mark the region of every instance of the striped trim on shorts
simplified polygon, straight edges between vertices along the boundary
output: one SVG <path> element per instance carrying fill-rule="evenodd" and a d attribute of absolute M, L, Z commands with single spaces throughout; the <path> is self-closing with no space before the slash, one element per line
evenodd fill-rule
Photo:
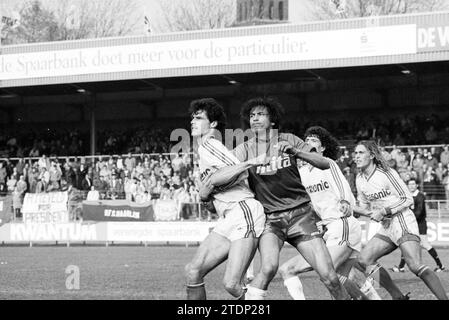
<path fill-rule="evenodd" d="M 339 243 L 339 245 L 342 245 L 347 244 L 349 247 L 349 226 L 348 221 L 346 217 L 342 217 L 341 219 L 342 221 L 343 227 L 342 231 L 343 229 L 342 239 Z"/>
<path fill-rule="evenodd" d="M 252 233 L 253 237 L 256 237 L 256 233 L 254 229 L 254 222 L 251 211 L 247 203 L 243 200 L 244 201 L 240 201 L 239 204 L 243 212 L 244 216 L 247 226 L 247 230 L 244 236 L 244 238 L 248 238 Z"/>
<path fill-rule="evenodd" d="M 406 223 L 403 215 L 402 212 L 400 213 L 398 213 L 398 220 L 400 224 L 402 231 L 402 236 L 404 236 L 408 234 L 410 234 L 409 229 L 408 231 L 407 225 Z"/>

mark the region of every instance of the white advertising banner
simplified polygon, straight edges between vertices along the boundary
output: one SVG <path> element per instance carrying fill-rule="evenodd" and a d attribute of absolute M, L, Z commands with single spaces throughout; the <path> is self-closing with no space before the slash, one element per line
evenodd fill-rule
<path fill-rule="evenodd" d="M 105 241 L 105 232 L 100 232 L 105 228 L 99 224 L 66 223 L 12 223 L 10 224 L 4 225 L 0 231 L 0 240 L 7 242 L 21 242 L 25 241 L 29 242 L 64 241 Z"/>
<path fill-rule="evenodd" d="M 107 222 L 107 241 L 140 242 L 199 242 L 203 241 L 216 224 L 213 222 Z"/>
<path fill-rule="evenodd" d="M 128 242 L 132 243 L 147 242 L 202 242 L 213 229 L 217 222 L 100 222 L 91 224 L 81 223 L 8 223 L 0 226 L 0 241 L 5 243 L 24 242 L 36 242 L 65 241 L 74 242 L 78 241 L 95 242 Z M 432 245 L 441 246 L 449 246 L 449 219 L 433 220 L 428 223 L 428 240 Z M 379 227 L 378 223 L 367 221 L 361 221 L 362 229 L 362 243 L 364 244 L 373 237 Z"/>
<path fill-rule="evenodd" d="M 154 207 L 154 217 L 155 221 L 171 221 L 178 220 L 179 214 L 179 207 L 176 201 L 167 199 L 168 200 L 161 200 L 159 199 L 155 202 Z"/>
<path fill-rule="evenodd" d="M 215 66 L 328 59 L 410 54 L 417 53 L 416 34 L 416 24 L 308 32 L 286 33 L 228 37 L 193 40 L 173 41 L 114 46 L 0 55 L 0 80 L 23 79 L 132 71 Z"/>
<path fill-rule="evenodd" d="M 449 245 L 449 223 L 448 219 L 440 220 L 432 219 L 432 221 L 428 221 L 427 224 L 428 229 L 427 230 L 428 241 L 435 244 L 440 245 Z M 374 236 L 380 227 L 380 223 L 364 220 L 359 220 L 361 224 L 362 230 L 362 243 L 365 243 Z"/>
<path fill-rule="evenodd" d="M 50 192 L 48 193 L 27 193 L 26 192 L 22 209 L 23 217 L 23 221 L 26 223 L 59 223 L 68 222 L 68 192 Z"/>
<path fill-rule="evenodd" d="M 417 33 L 417 44 L 418 52 L 446 51 L 449 50 L 449 26 L 446 21 L 436 21 L 431 25 L 422 25 L 418 28 Z"/>

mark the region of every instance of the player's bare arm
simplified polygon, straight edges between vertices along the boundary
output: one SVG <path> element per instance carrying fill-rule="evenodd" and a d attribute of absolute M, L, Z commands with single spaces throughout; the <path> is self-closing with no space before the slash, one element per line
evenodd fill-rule
<path fill-rule="evenodd" d="M 327 159 L 318 153 L 305 151 L 311 149 L 307 147 L 308 145 L 304 143 L 302 148 L 295 148 L 289 143 L 285 141 L 279 141 L 277 145 L 280 151 L 289 154 L 294 155 L 295 157 L 305 161 L 318 168 L 323 170 L 331 168 Z"/>
<path fill-rule="evenodd" d="M 201 199 L 204 201 L 208 200 L 215 187 L 221 189 L 221 190 L 230 188 L 241 181 L 241 179 L 246 179 L 246 177 L 241 174 L 253 166 L 262 165 L 266 164 L 268 160 L 265 154 L 263 154 L 255 158 L 236 165 L 228 166 L 219 169 L 205 179 L 200 185 L 199 191 Z"/>
<path fill-rule="evenodd" d="M 211 184 L 215 187 L 219 187 L 227 184 L 232 181 L 242 173 L 254 166 L 262 165 L 267 163 L 267 158 L 265 154 L 264 154 L 255 158 L 239 164 L 224 167 L 219 169 L 211 175 Z"/>

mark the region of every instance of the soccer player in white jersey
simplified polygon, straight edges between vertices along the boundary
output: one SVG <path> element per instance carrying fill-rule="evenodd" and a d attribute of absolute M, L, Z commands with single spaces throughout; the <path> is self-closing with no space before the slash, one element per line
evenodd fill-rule
<path fill-rule="evenodd" d="M 254 198 L 254 194 L 248 187 L 245 173 L 239 176 L 240 182 L 232 181 L 233 185 L 229 187 L 220 184 L 220 180 L 214 173 L 220 170 L 222 175 L 226 176 L 226 168 L 230 168 L 230 173 L 234 175 L 237 167 L 242 173 L 252 166 L 262 164 L 258 159 L 252 160 L 242 163 L 218 140 L 213 136 L 224 129 L 226 118 L 222 107 L 213 98 L 206 98 L 192 101 L 190 109 L 192 115 L 191 126 L 191 135 L 198 139 L 199 164 L 202 183 L 224 188 L 227 190 L 213 194 L 213 204 L 220 218 L 215 227 L 201 244 L 191 262 L 186 265 L 187 289 L 187 299 L 196 300 L 202 300 L 206 299 L 204 276 L 227 259 L 225 273 L 223 282 L 226 290 L 233 296 L 240 299 L 244 298 L 246 290 L 242 281 L 245 272 L 253 257 L 258 244 L 258 239 L 264 228 L 265 216 L 262 205 Z"/>
<path fill-rule="evenodd" d="M 256 199 L 260 201 L 264 207 L 267 221 L 259 242 L 259 251 L 261 255 L 261 268 L 247 289 L 246 300 L 261 300 L 265 299 L 268 287 L 277 272 L 279 263 L 279 254 L 285 240 L 294 246 L 306 259 L 319 275 L 321 280 L 335 299 L 342 300 L 350 299 L 345 287 L 341 284 L 333 267 L 331 258 L 316 224 L 319 219 L 311 205 L 310 198 L 301 182 L 297 160 L 302 159 L 324 169 L 330 168 L 327 160 L 318 154 L 309 152 L 312 148 L 299 138 L 291 134 L 278 133 L 278 129 L 282 119 L 283 109 L 281 105 L 276 99 L 269 97 L 250 99 L 243 105 L 241 113 L 244 121 L 249 124 L 254 136 L 247 141 L 237 146 L 233 153 L 243 162 L 263 154 L 269 154 L 270 163 L 249 168 L 248 182 L 250 187 L 255 193 Z"/>
<path fill-rule="evenodd" d="M 415 216 L 410 207 L 413 203 L 412 196 L 407 187 L 395 170 L 389 167 L 375 142 L 365 140 L 359 142 L 355 149 L 355 163 L 360 171 L 356 178 L 356 183 L 359 205 L 354 208 L 354 212 L 370 216 L 372 220 L 382 223 L 379 231 L 368 242 L 359 255 L 358 262 L 355 267 L 366 273 L 366 267 L 399 247 L 404 258 L 410 270 L 423 280 L 428 287 L 438 299 L 447 300 L 448 298 L 438 277 L 430 268 L 420 262 L 420 240 L 418 226 Z"/>
<path fill-rule="evenodd" d="M 361 227 L 359 221 L 351 215 L 355 200 L 348 182 L 335 162 L 339 153 L 337 140 L 325 129 L 318 126 L 307 128 L 305 135 L 305 142 L 315 148 L 319 154 L 325 156 L 331 168 L 324 170 L 319 169 L 309 164 L 304 164 L 299 170 L 302 182 L 312 202 L 313 207 L 321 219 L 319 223 L 325 231 L 323 238 L 325 241 L 335 268 L 339 274 L 340 281 L 344 284 L 349 294 L 356 299 L 367 299 L 367 295 L 373 299 L 380 299 L 370 282 L 361 283 L 362 294 L 356 284 L 347 278 L 347 274 L 342 274 L 338 268 L 356 256 L 361 249 Z M 294 300 L 305 300 L 301 282 L 298 275 L 313 269 L 300 254 L 283 263 L 279 270 L 285 285 Z"/>

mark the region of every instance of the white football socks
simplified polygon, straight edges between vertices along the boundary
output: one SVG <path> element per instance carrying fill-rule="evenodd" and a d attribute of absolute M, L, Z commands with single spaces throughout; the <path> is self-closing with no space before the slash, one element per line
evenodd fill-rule
<path fill-rule="evenodd" d="M 245 300 L 265 300 L 265 298 L 267 294 L 267 290 L 263 290 L 258 288 L 247 285 L 247 291 L 245 295 Z"/>
<path fill-rule="evenodd" d="M 361 292 L 367 296 L 369 300 L 382 300 L 375 289 L 372 284 L 373 283 L 373 279 L 369 277 L 368 277 L 365 282 L 363 286 L 360 289 Z"/>
<path fill-rule="evenodd" d="M 299 277 L 295 276 L 289 278 L 284 280 L 284 285 L 286 286 L 289 293 L 291 297 L 295 300 L 306 300 L 303 290 L 303 287 Z"/>

